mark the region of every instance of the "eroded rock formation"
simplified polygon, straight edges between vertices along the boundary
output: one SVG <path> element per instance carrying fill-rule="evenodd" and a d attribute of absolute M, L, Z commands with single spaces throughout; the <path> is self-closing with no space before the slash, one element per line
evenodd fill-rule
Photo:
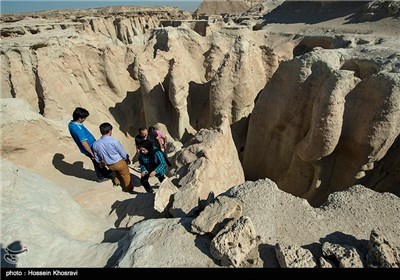
<path fill-rule="evenodd" d="M 257 245 L 255 229 L 250 218 L 248 217 L 241 217 L 227 223 L 225 227 L 217 233 L 217 234 L 212 240 L 210 246 L 210 251 L 213 257 L 220 261 L 222 266 L 228 266 L 239 267 L 244 262 L 246 257 Z"/>
<path fill-rule="evenodd" d="M 245 12 L 251 8 L 251 4 L 250 1 L 242 0 L 226 1 L 208 0 L 204 0 L 200 5 L 194 13 L 201 14 L 215 15 L 224 14 L 237 13 L 241 13 Z"/>
<path fill-rule="evenodd" d="M 396 195 L 386 193 L 381 194 L 361 186 L 354 186 L 346 191 L 333 193 L 329 197 L 327 203 L 319 208 L 314 208 L 309 205 L 306 200 L 295 197 L 278 189 L 275 183 L 269 180 L 259 180 L 255 182 L 247 182 L 231 189 L 220 196 L 228 196 L 242 207 L 243 215 L 251 218 L 255 231 L 261 238 L 259 247 L 260 257 L 264 262 L 264 266 L 271 267 L 279 265 L 269 249 L 276 244 L 295 244 L 310 249 L 315 259 L 319 259 L 323 253 L 323 243 L 328 242 L 357 248 L 357 252 L 360 256 L 356 264 L 351 260 L 342 260 L 342 265 L 362 265 L 366 262 L 368 251 L 368 242 L 371 232 L 375 227 L 380 228 L 382 236 L 386 238 L 386 244 L 394 244 L 387 248 L 386 258 L 391 258 L 393 264 L 396 254 L 395 248 L 400 241 L 399 228 L 400 215 L 397 210 L 399 206 L 400 200 Z M 299 265 L 299 261 L 306 262 L 306 258 L 302 257 L 296 260 L 291 256 L 287 261 L 281 260 L 281 264 L 295 262 L 291 265 Z M 337 267 L 342 258 L 337 260 Z M 377 245 L 374 250 L 380 250 Z M 221 203 L 220 197 L 217 203 Z"/>
<path fill-rule="evenodd" d="M 277 258 L 281 268 L 315 268 L 317 265 L 315 260 L 312 254 L 309 250 L 303 248 L 295 245 L 289 245 L 277 244 L 275 248 Z"/>
<path fill-rule="evenodd" d="M 356 183 L 360 182 L 369 187 L 381 189 L 384 183 L 388 190 L 393 190 L 393 185 L 397 185 L 400 179 L 398 171 L 384 175 L 378 167 L 381 181 L 372 180 L 375 166 L 385 166 L 387 161 L 393 164 L 387 171 L 400 168 L 393 156 L 398 153 L 398 145 L 400 130 L 400 76 L 396 66 L 397 58 L 389 53 L 380 58 L 368 58 L 368 53 L 364 59 L 359 52 L 352 50 L 316 50 L 281 64 L 261 94 L 251 117 L 243 162 L 245 173 L 248 179 L 268 177 L 276 181 L 281 189 L 306 198 L 315 205 L 322 203 L 329 193 L 339 190 L 343 190 Z M 377 63 L 382 58 L 385 63 Z"/>
<path fill-rule="evenodd" d="M 371 23 L 377 31 L 365 25 L 352 25 L 368 14 L 354 15 L 344 24 L 332 27 L 331 19 L 319 13 L 322 23 L 306 27 L 295 21 L 285 29 L 281 8 L 257 21 L 257 31 L 252 30 L 255 18 L 224 18 L 215 22 L 188 20 L 189 15 L 176 9 L 124 10 L 104 9 L 101 17 L 92 12 L 58 12 L 21 17 L 1 16 L 1 144 L 3 184 L 1 226 L 5 244 L 18 240 L 31 247 L 33 253 L 22 256 L 19 266 L 121 266 L 126 267 L 193 266 L 206 267 L 223 265 L 241 267 L 310 266 L 330 267 L 347 266 L 397 267 L 399 257 L 399 198 L 391 193 L 380 194 L 356 184 L 361 184 L 378 191 L 389 191 L 399 195 L 400 169 L 399 63 L 397 29 L 382 32 L 382 27 L 398 27 L 398 21 L 385 19 L 385 15 L 397 16 L 396 5 L 370 5 L 367 11 L 373 19 L 382 18 L 382 23 Z M 106 120 L 114 125 L 114 133 L 132 157 L 137 152 L 132 141 L 139 126 L 155 125 L 168 134 L 170 155 L 174 153 L 171 177 L 159 186 L 155 195 L 143 193 L 137 169 L 131 168 L 136 191 L 124 194 L 107 183 L 97 184 L 90 160 L 77 151 L 66 127 L 76 106 L 86 107 L 91 113 L 85 124 L 98 139 L 98 125 Z M 160 20 L 172 22 L 180 20 L 177 28 L 159 26 Z M 351 8 L 337 11 L 341 17 L 357 10 L 357 2 Z M 315 207 L 327 200 L 320 208 L 314 208 L 305 200 L 286 193 L 282 190 L 307 199 Z M 44 256 L 49 240 L 57 246 Z M 33 222 L 31 234 L 20 227 Z M 298 12 L 288 9 L 292 13 L 289 20 L 297 21 Z M 171 214 L 176 217 L 193 216 L 197 218 L 166 219 Z M 39 174 L 51 182 L 33 175 L 22 167 Z M 360 257 L 356 259 L 344 259 L 349 254 L 356 257 L 355 251 Z M 274 248 L 280 248 L 278 262 Z M 245 177 L 252 180 L 263 179 L 244 183 Z M 66 217 L 62 209 L 70 209 Z"/>
<path fill-rule="evenodd" d="M 224 114 L 220 120 L 219 126 L 212 130 L 202 129 L 188 142 L 182 148 L 175 156 L 176 169 L 170 172 L 178 176 L 179 180 L 178 184 L 180 188 L 178 192 L 174 194 L 174 198 L 170 212 L 174 217 L 193 216 L 199 209 L 202 200 L 204 205 L 207 205 L 213 198 L 231 187 L 244 182 L 244 175 L 230 131 L 229 120 Z"/>
<path fill-rule="evenodd" d="M 179 219 L 175 218 L 173 219 L 161 219 L 144 221 L 131 229 L 130 235 L 132 240 L 128 245 L 129 247 L 118 262 L 118 267 L 216 267 L 216 265 L 208 255 L 202 252 L 209 252 L 210 241 L 204 237 L 198 237 L 189 233 L 186 228 L 190 226 L 192 219 L 188 218 L 183 218 Z"/>

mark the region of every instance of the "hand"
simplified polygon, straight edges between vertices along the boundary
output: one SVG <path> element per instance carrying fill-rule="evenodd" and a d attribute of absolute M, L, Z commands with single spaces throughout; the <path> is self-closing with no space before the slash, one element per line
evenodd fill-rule
<path fill-rule="evenodd" d="M 131 161 L 128 154 L 127 153 L 126 159 L 127 160 L 125 160 L 128 165 L 132 164 L 131 163 Z"/>
<path fill-rule="evenodd" d="M 144 177 L 146 174 L 146 172 L 142 172 L 141 175 L 141 177 Z"/>
<path fill-rule="evenodd" d="M 153 171 L 150 173 L 150 177 L 154 177 L 156 175 L 155 171 Z"/>

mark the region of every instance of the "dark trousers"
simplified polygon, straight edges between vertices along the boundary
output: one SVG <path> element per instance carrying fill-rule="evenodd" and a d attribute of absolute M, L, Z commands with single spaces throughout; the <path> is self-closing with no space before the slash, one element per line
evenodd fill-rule
<path fill-rule="evenodd" d="M 153 191 L 148 181 L 150 176 L 150 174 L 151 172 L 148 173 L 144 175 L 146 176 L 141 177 L 141 180 L 140 178 L 141 183 L 144 187 L 146 191 L 152 193 L 150 192 L 154 192 Z M 165 176 L 164 175 L 156 174 L 156 176 L 161 183 L 165 178 Z"/>
<path fill-rule="evenodd" d="M 166 162 L 167 165 L 170 166 L 171 166 L 171 162 L 169 160 L 165 151 L 163 152 L 162 152 L 164 156 L 164 158 Z"/>
<path fill-rule="evenodd" d="M 111 180 L 114 176 L 113 175 L 113 171 L 110 170 L 105 167 L 101 167 L 100 164 L 93 159 L 92 160 L 91 156 L 88 156 L 91 160 L 94 166 L 95 171 L 98 179 L 101 180 L 105 178 L 110 178 Z"/>

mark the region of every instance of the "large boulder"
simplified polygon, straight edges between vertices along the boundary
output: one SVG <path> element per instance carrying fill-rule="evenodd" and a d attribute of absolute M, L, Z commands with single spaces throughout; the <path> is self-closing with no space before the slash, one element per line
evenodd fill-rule
<path fill-rule="evenodd" d="M 185 144 L 181 150 L 175 155 L 176 170 L 174 172 L 179 178 L 179 191 L 174 195 L 174 199 L 172 207 L 170 211 L 172 215 L 177 216 L 193 215 L 198 210 L 199 204 L 199 200 L 206 201 L 212 196 L 216 196 L 234 186 L 244 182 L 244 175 L 232 137 L 230 130 L 229 121 L 226 116 L 222 116 L 220 125 L 214 129 L 203 129 L 198 132 L 195 137 Z"/>
<path fill-rule="evenodd" d="M 130 232 L 130 241 L 128 248 L 118 262 L 118 267 L 200 267 L 215 267 L 217 266 L 212 259 L 209 250 L 210 242 L 208 238 L 198 236 L 191 234 L 188 230 L 192 221 L 189 217 L 180 219 L 156 219 L 144 221 L 135 225 Z"/>
<path fill-rule="evenodd" d="M 333 258 L 334 262 L 338 263 L 340 268 L 363 268 L 364 266 L 361 257 L 356 248 L 350 246 L 328 243 L 330 242 L 325 242 L 322 247 L 322 251 L 325 258 Z"/>
<path fill-rule="evenodd" d="M 155 195 L 154 202 L 154 209 L 161 213 L 168 211 L 168 210 L 172 203 L 173 199 L 173 195 L 177 192 L 178 192 L 178 188 L 172 183 L 170 178 L 166 178 L 161 184 L 158 190 Z"/>
<path fill-rule="evenodd" d="M 375 229 L 371 231 L 370 240 L 368 246 L 368 250 L 367 261 L 368 267 L 374 267 L 395 268 L 400 268 L 400 248 L 395 245 L 391 242 L 385 239 L 382 235 L 379 230 Z"/>
<path fill-rule="evenodd" d="M 109 226 L 96 220 L 95 215 L 86 212 L 70 197 L 66 191 L 48 180 L 6 160 L 1 159 L 2 182 L 1 187 L 1 220 L 2 246 L 9 247 L 12 251 L 18 240 L 21 246 L 27 246 L 28 252 L 17 256 L 17 261 L 14 265 L 18 267 L 101 267 L 112 265 L 114 253 L 119 254 L 118 243 L 101 243 L 104 237 L 104 233 Z M 11 264 L 2 259 L 2 267 L 6 267 Z"/>
<path fill-rule="evenodd" d="M 196 233 L 201 234 L 211 233 L 215 235 L 232 219 L 237 219 L 241 216 L 242 212 L 241 206 L 236 202 L 224 196 L 221 196 L 216 198 L 214 202 L 210 204 L 201 212 L 199 216 L 194 219 L 192 223 L 192 232 Z"/>
<path fill-rule="evenodd" d="M 292 245 L 276 244 L 275 249 L 277 257 L 279 263 L 282 268 L 315 268 L 317 265 L 315 260 L 313 256 L 310 251 L 301 247 L 296 245 Z"/>
<path fill-rule="evenodd" d="M 246 257 L 257 245 L 257 238 L 255 230 L 250 218 L 242 216 L 238 219 L 232 220 L 212 239 L 211 244 L 210 251 L 213 257 L 220 261 L 222 266 L 228 266 L 239 267 L 244 262 Z"/>

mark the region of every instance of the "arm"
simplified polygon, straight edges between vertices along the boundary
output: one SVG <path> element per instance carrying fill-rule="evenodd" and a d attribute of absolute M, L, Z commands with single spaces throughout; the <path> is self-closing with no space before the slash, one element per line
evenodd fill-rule
<path fill-rule="evenodd" d="M 100 167 L 104 168 L 106 166 L 99 154 L 99 153 L 96 152 L 96 150 L 93 150 L 94 154 L 94 160 L 100 164 Z"/>
<path fill-rule="evenodd" d="M 144 163 L 141 155 L 139 155 L 139 160 L 141 172 L 141 176 L 144 176 L 147 171 L 144 165 Z"/>
<path fill-rule="evenodd" d="M 166 146 L 166 136 L 163 132 L 159 130 L 155 130 L 158 142 L 160 147 L 162 151 L 164 151 Z"/>
<path fill-rule="evenodd" d="M 161 151 L 160 153 L 159 151 L 155 153 L 156 163 L 158 163 L 158 165 L 152 173 L 154 172 L 154 173 L 153 177 L 156 174 L 165 174 L 166 170 L 166 163 L 164 157 L 164 156 Z"/>
<path fill-rule="evenodd" d="M 81 141 L 82 145 L 89 154 L 90 154 L 93 160 L 94 156 L 94 155 L 88 143 L 86 142 L 88 141 L 82 141 L 82 143 Z"/>
<path fill-rule="evenodd" d="M 167 136 L 165 135 L 163 139 L 163 143 L 164 151 L 166 149 L 167 145 Z"/>
<path fill-rule="evenodd" d="M 127 152 L 124 149 L 121 144 L 121 143 L 117 140 L 116 139 L 115 146 L 119 154 L 122 158 L 122 159 L 126 160 L 128 155 L 127 156 Z"/>
<path fill-rule="evenodd" d="M 140 140 L 137 135 L 135 138 L 135 145 L 138 152 L 139 152 L 139 146 L 141 141 Z"/>
<path fill-rule="evenodd" d="M 160 149 L 163 151 L 164 151 L 164 147 L 163 142 L 161 138 L 162 137 L 157 137 L 157 140 L 159 144 Z"/>
<path fill-rule="evenodd" d="M 103 160 L 99 152 L 98 151 L 97 145 L 96 145 L 97 143 L 95 142 L 92 147 L 92 149 L 94 156 L 94 160 L 99 163 L 105 165 L 103 162 Z"/>

